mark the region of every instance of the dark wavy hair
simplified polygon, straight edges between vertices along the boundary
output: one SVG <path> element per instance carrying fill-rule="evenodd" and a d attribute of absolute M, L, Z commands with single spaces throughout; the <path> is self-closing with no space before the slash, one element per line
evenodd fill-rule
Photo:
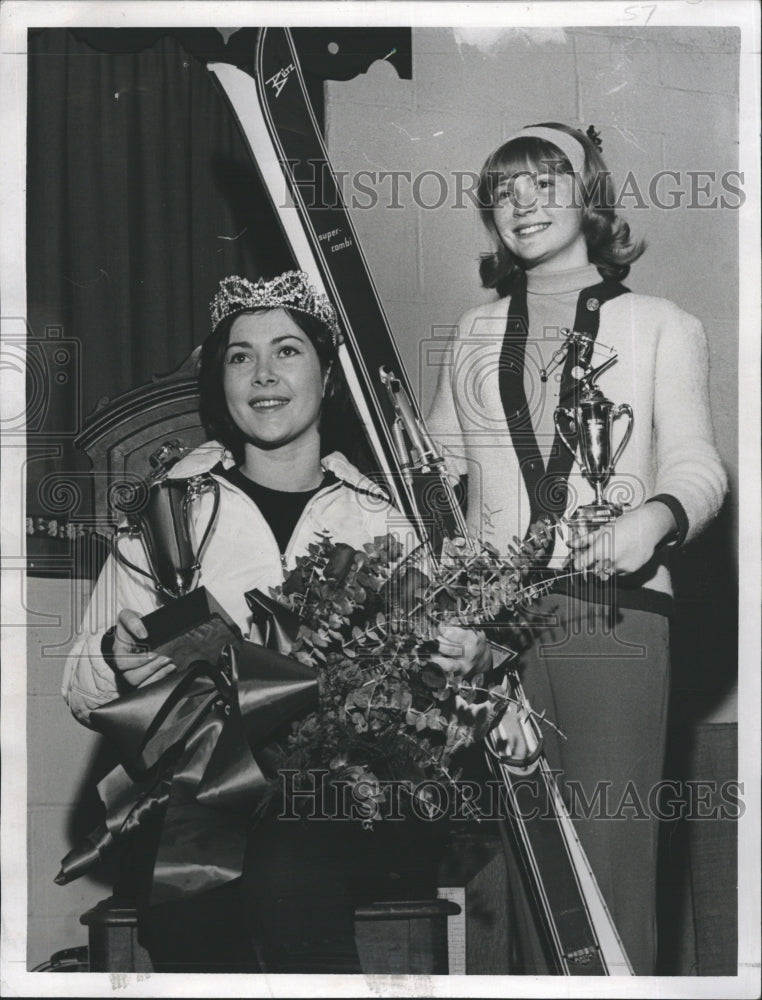
<path fill-rule="evenodd" d="M 586 134 L 560 123 L 546 122 L 538 126 L 563 131 L 579 142 L 584 152 L 584 167 L 574 190 L 582 203 L 582 224 L 590 262 L 595 265 L 603 278 L 620 280 L 627 276 L 631 264 L 641 256 L 645 249 L 645 241 L 632 241 L 629 224 L 616 215 L 614 188 L 610 173 L 597 146 Z M 481 171 L 477 191 L 480 215 L 487 229 L 496 239 L 497 251 L 481 255 L 479 270 L 484 287 L 496 289 L 501 296 L 507 295 L 523 269 L 522 263 L 501 241 L 494 222 L 494 193 L 500 183 L 520 172 L 545 170 L 573 174 L 573 167 L 558 146 L 539 138 L 518 136 L 501 145 L 487 159 Z"/>
<path fill-rule="evenodd" d="M 198 375 L 200 416 L 208 437 L 219 441 L 232 453 L 237 464 L 241 464 L 244 458 L 245 437 L 230 415 L 224 391 L 224 361 L 232 325 L 239 316 L 267 312 L 263 309 L 241 311 L 223 319 L 203 343 L 200 354 Z M 328 372 L 320 418 L 321 456 L 341 448 L 339 430 L 346 425 L 347 408 L 351 408 L 350 398 L 331 331 L 319 319 L 296 310 L 283 308 L 315 347 L 323 375 Z"/>

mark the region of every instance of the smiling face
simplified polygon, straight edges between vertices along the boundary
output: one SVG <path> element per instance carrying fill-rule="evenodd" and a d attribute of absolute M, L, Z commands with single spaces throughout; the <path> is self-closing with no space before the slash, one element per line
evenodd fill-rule
<path fill-rule="evenodd" d="M 493 219 L 498 235 L 507 249 L 520 259 L 525 267 L 540 272 L 562 271 L 588 264 L 588 251 L 583 229 L 583 214 L 572 175 L 541 168 L 538 170 L 521 170 L 501 180 L 496 186 L 493 201 Z"/>
<path fill-rule="evenodd" d="M 277 449 L 294 442 L 313 440 L 319 444 L 319 423 L 324 383 L 324 373 L 316 350 L 309 338 L 283 309 L 273 309 L 259 313 L 249 313 L 238 316 L 232 324 L 223 361 L 223 386 L 229 414 L 249 444 L 267 450 Z"/>

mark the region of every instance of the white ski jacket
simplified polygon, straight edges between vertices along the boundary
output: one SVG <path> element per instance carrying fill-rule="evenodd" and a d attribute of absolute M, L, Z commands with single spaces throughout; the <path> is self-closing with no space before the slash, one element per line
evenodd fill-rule
<path fill-rule="evenodd" d="M 327 532 L 333 541 L 358 547 L 390 532 L 398 538 L 406 552 L 418 544 L 414 529 L 404 515 L 392 507 L 386 494 L 337 452 L 322 459 L 323 468 L 338 479 L 320 490 L 308 503 L 294 531 L 286 552 L 282 557 L 274 536 L 254 501 L 222 477 L 214 475 L 220 490 L 218 515 L 202 554 L 200 581 L 228 613 L 245 635 L 249 634 L 252 619 L 243 594 L 255 587 L 264 591 L 283 582 L 284 577 L 318 534 Z M 131 609 L 142 616 L 156 609 L 161 603 L 151 581 L 132 572 L 111 555 L 99 576 L 83 621 L 81 634 L 70 652 L 65 666 L 62 693 L 75 717 L 86 726 L 94 709 L 118 696 L 115 674 L 101 654 L 102 634 L 115 624 L 120 610 Z M 218 442 L 208 442 L 181 459 L 170 472 L 172 479 L 183 479 L 210 472 L 220 461 L 225 469 L 234 465 L 232 457 Z M 193 531 L 197 539 L 202 538 L 211 515 L 213 498 L 208 492 L 192 505 Z M 147 568 L 141 540 L 126 538 L 120 544 L 125 557 L 141 568 Z"/>

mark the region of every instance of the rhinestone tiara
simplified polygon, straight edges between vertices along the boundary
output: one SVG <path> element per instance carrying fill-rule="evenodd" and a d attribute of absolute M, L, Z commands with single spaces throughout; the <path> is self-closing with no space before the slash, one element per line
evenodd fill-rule
<path fill-rule="evenodd" d="M 254 283 L 243 277 L 233 275 L 222 279 L 218 290 L 210 304 L 212 330 L 216 329 L 222 320 L 243 311 L 283 307 L 296 310 L 320 320 L 332 334 L 335 347 L 340 341 L 340 330 L 335 311 L 326 296 L 309 284 L 309 277 L 305 271 L 288 271 L 270 280 L 259 277 Z"/>

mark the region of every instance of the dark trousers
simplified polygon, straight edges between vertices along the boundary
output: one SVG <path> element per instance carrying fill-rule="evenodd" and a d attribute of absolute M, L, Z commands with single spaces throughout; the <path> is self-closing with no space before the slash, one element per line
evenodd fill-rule
<path fill-rule="evenodd" d="M 656 955 L 656 872 L 658 827 L 653 791 L 662 777 L 664 757 L 669 686 L 668 619 L 660 614 L 626 608 L 615 610 L 563 595 L 551 595 L 534 605 L 536 612 L 556 615 L 556 623 L 542 630 L 522 659 L 522 682 L 533 709 L 546 715 L 563 732 L 563 738 L 548 726 L 543 726 L 546 756 L 552 769 L 561 771 L 561 789 L 575 822 L 575 827 L 636 974 L 653 975 Z M 531 934 L 524 936 L 526 972 L 544 971 Z M 524 924 L 528 910 L 520 903 Z"/>
<path fill-rule="evenodd" d="M 253 935 L 259 944 L 264 968 L 269 972 L 310 973 L 359 973 L 361 969 L 354 936 L 354 911 L 356 904 L 384 899 L 425 898 L 435 896 L 438 862 L 444 849 L 447 827 L 441 822 L 379 820 L 369 831 L 355 821 L 274 819 L 257 829 L 250 839 L 243 879 L 243 898 Z"/>
<path fill-rule="evenodd" d="M 252 939 L 241 897 L 239 879 L 212 890 L 200 893 L 185 900 L 169 902 L 142 908 L 139 914 L 139 931 L 141 943 L 147 948 L 155 971 L 170 973 L 257 973 L 263 971 L 255 943 Z"/>
<path fill-rule="evenodd" d="M 258 824 L 250 834 L 242 877 L 219 888 L 175 902 L 141 907 L 141 942 L 148 948 L 156 971 L 175 972 L 361 973 L 354 933 L 354 908 L 360 902 L 435 896 L 437 868 L 447 833 L 444 824 L 410 820 L 377 822 L 372 830 L 365 830 L 357 821 L 285 820 L 272 816 Z"/>

